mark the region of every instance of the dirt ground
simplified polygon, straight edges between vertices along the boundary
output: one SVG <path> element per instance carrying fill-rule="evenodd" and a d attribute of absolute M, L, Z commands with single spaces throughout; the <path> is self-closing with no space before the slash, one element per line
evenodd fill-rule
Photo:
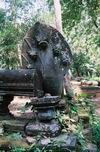
<path fill-rule="evenodd" d="M 29 108 L 25 108 L 25 104 L 28 102 L 29 103 L 30 102 L 30 98 L 28 97 L 19 97 L 15 96 L 13 101 L 10 103 L 9 107 L 10 113 L 16 117 L 26 118 L 30 118 L 30 120 L 33 116 L 34 118 L 34 113 L 32 112 L 31 107 Z"/>

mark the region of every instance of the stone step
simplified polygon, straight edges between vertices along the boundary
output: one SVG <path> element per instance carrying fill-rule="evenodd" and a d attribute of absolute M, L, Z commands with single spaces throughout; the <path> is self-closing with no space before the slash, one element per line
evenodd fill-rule
<path fill-rule="evenodd" d="M 39 135 L 52 137 L 58 136 L 61 132 L 61 124 L 56 120 L 51 120 L 53 121 L 46 122 L 42 122 L 36 121 L 30 122 L 26 125 L 25 130 L 26 135 L 31 136 L 35 136 Z"/>
<path fill-rule="evenodd" d="M 9 119 L 11 120 L 4 119 L 6 120 L 2 120 L 1 119 L 0 124 L 2 124 L 4 132 L 5 134 L 5 132 L 9 133 L 7 132 L 11 133 L 16 132 L 17 133 L 18 132 L 22 132 L 23 134 L 24 130 L 24 126 L 26 125 L 27 121 L 23 120 L 17 120 Z"/>
<path fill-rule="evenodd" d="M 64 134 L 60 134 L 59 136 L 51 138 L 49 136 L 48 138 L 46 137 L 39 138 L 41 139 L 36 142 L 36 137 L 34 138 L 27 136 L 26 139 L 28 142 L 28 143 L 33 144 L 39 147 L 44 148 L 45 146 L 45 150 L 49 151 L 60 152 L 77 152 L 77 147 L 76 149 L 77 145 L 76 147 L 77 143 L 77 138 L 74 134 L 70 133 L 72 134 L 62 133 Z"/>
<path fill-rule="evenodd" d="M 97 146 L 95 144 L 89 143 L 88 142 L 87 147 L 84 151 L 83 149 L 83 152 L 87 152 L 85 151 L 90 152 L 97 152 Z"/>

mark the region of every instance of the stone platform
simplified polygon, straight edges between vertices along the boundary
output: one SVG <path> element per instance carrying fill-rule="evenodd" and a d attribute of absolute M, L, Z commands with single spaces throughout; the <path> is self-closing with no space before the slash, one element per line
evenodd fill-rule
<path fill-rule="evenodd" d="M 69 151 L 75 151 L 76 149 L 77 141 L 77 137 L 71 133 L 70 134 L 66 132 L 65 133 L 61 130 L 63 129 L 62 124 L 58 121 L 57 116 L 57 108 L 61 100 L 58 96 L 47 96 L 39 99 L 34 98 L 30 99 L 27 98 L 26 101 L 27 105 L 29 103 L 29 107 L 30 105 L 33 110 L 30 112 L 34 113 L 34 117 L 31 117 L 31 119 L 27 117 L 9 117 L 9 120 L 6 116 L 0 117 L 0 135 L 0 148 L 1 148 L 5 145 L 6 149 L 7 147 L 8 146 L 13 147 L 14 144 L 17 147 L 25 147 L 26 149 L 30 148 L 31 143 L 32 144 L 43 149 L 43 148 L 50 149 L 56 149 L 62 151 L 62 150 L 66 152 Z M 13 140 L 15 139 L 9 139 L 9 135 L 10 133 L 10 138 L 20 136 L 18 140 L 16 141 Z M 12 107 L 12 115 L 13 113 L 14 107 Z M 20 101 L 20 105 L 22 105 L 23 107 L 23 105 Z M 19 110 L 21 110 L 21 108 L 19 105 Z M 23 102 L 25 99 L 23 98 L 22 98 Z M 28 100 L 30 100 L 30 102 L 27 103 Z M 23 145 L 19 145 L 19 141 L 21 144 Z M 9 105 L 11 111 L 11 104 L 10 106 Z M 25 104 L 24 102 L 24 106 L 25 108 Z M 4 141 L 4 137 L 5 135 L 5 139 Z"/>

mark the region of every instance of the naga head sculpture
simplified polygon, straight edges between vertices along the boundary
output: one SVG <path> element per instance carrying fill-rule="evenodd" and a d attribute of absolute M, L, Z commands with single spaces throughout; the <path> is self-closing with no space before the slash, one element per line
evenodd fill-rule
<path fill-rule="evenodd" d="M 38 81 L 38 85 L 41 86 L 41 87 L 44 92 L 45 93 L 49 93 L 52 95 L 60 95 L 62 94 L 63 82 L 63 77 L 66 72 L 66 70 L 68 70 L 71 63 L 72 57 L 71 51 L 65 39 L 60 32 L 59 32 L 54 28 L 50 26 L 48 26 L 39 22 L 36 22 L 34 26 L 30 28 L 23 40 L 22 47 L 22 67 L 25 68 L 31 68 L 36 69 L 39 75 Z"/>

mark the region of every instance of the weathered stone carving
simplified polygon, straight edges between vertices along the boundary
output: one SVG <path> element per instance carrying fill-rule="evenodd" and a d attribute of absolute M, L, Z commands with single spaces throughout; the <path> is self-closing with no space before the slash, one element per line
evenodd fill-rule
<path fill-rule="evenodd" d="M 31 69 L 35 68 L 39 76 L 41 76 L 42 86 L 43 92 L 44 90 L 44 96 L 41 96 L 41 98 L 33 98 L 29 104 L 33 106 L 33 110 L 38 110 L 36 111 L 35 112 L 37 121 L 32 123 L 28 123 L 25 128 L 25 131 L 27 135 L 35 136 L 34 135 L 34 134 L 43 133 L 52 137 L 55 136 L 59 135 L 61 131 L 61 126 L 56 119 L 57 114 L 56 111 L 56 107 L 59 103 L 61 99 L 63 92 L 63 83 L 64 75 L 69 68 L 72 58 L 71 52 L 69 47 L 63 36 L 55 29 L 49 26 L 42 24 L 38 22 L 29 30 L 24 38 L 22 46 L 22 68 L 26 68 Z M 45 94 L 50 94 L 46 97 Z M 53 132 L 54 129 L 54 134 Z"/>
<path fill-rule="evenodd" d="M 47 69 L 43 69 L 43 67 L 46 68 L 45 66 L 47 66 L 46 63 L 48 63 L 48 66 L 52 71 L 55 68 L 51 65 L 54 65 L 57 67 L 57 65 L 53 64 L 57 62 L 58 66 L 64 66 L 66 65 L 68 67 L 70 65 L 72 58 L 71 50 L 70 50 L 69 46 L 64 38 L 61 34 L 61 33 L 57 31 L 57 30 L 50 26 L 44 25 L 46 24 L 42 24 L 38 22 L 34 25 L 34 26 L 29 29 L 31 30 L 29 30 L 24 38 L 24 40 L 22 46 L 22 66 L 26 68 L 33 68 L 35 67 L 40 69 L 41 66 L 42 70 L 40 71 L 45 73 Z M 49 67 L 50 65 L 53 67 Z M 51 58 L 51 63 L 50 61 Z M 42 71 L 43 70 L 45 71 Z"/>
<path fill-rule="evenodd" d="M 60 134 L 61 130 L 61 126 L 59 122 L 54 120 L 53 120 L 49 122 L 38 122 L 28 123 L 28 124 L 25 129 L 26 134 L 29 136 L 42 135 L 40 136 L 46 135 L 44 136 L 54 137 Z"/>
<path fill-rule="evenodd" d="M 4 69 L 0 70 L 0 94 L 7 94 L 5 93 L 14 95 L 16 94 L 17 96 L 18 91 L 21 95 L 21 92 L 28 92 L 28 90 L 32 90 L 30 92 L 34 90 L 35 86 L 35 84 L 34 86 L 37 76 L 36 71 L 33 69 L 28 70 L 30 69 L 11 70 L 6 70 L 8 69 L 4 70 L 2 70 Z"/>
<path fill-rule="evenodd" d="M 24 38 L 22 46 L 22 67 L 25 68 L 35 68 L 41 77 L 42 79 L 44 93 L 49 93 L 52 95 L 61 95 L 63 91 L 63 76 L 69 68 L 72 59 L 72 55 L 69 47 L 63 36 L 57 30 L 50 26 L 37 22 L 33 27 L 29 30 Z"/>
<path fill-rule="evenodd" d="M 1 70 L 0 71 L 0 98 L 1 96 L 0 101 L 0 111 L 2 114 L 5 113 L 9 112 L 8 106 L 13 99 L 14 96 L 33 96 L 33 92 L 35 96 L 36 95 L 39 93 L 35 90 L 37 89 L 34 88 L 38 88 L 37 90 L 41 90 L 40 87 L 40 82 L 38 87 L 38 84 L 39 79 L 37 79 L 38 77 L 38 75 L 37 75 L 35 70 L 31 69 L 30 70 L 28 69 L 12 70 L 6 70 L 8 69 L 4 70 L 3 69 Z M 37 86 L 35 86 L 36 84 Z"/>

